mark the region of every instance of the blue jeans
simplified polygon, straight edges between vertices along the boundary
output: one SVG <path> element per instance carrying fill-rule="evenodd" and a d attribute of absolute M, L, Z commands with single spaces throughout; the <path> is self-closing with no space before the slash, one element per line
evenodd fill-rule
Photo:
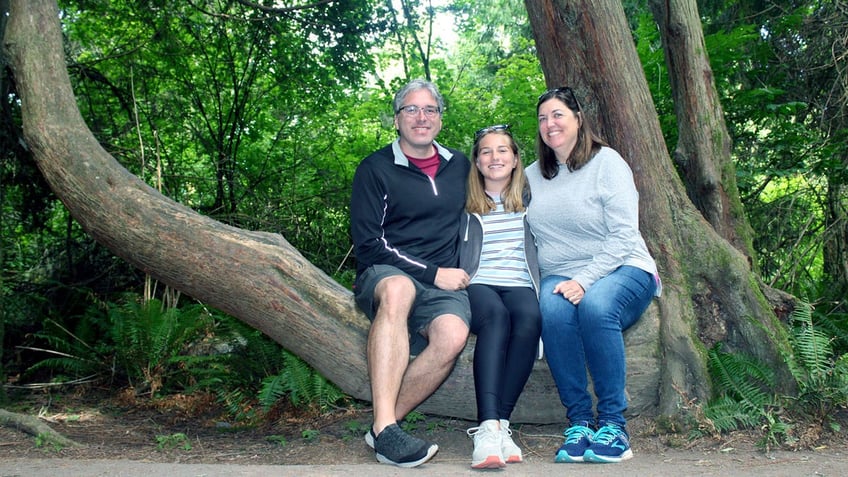
<path fill-rule="evenodd" d="M 560 282 L 570 278 L 553 275 L 543 278 L 540 287 L 540 309 L 542 316 L 542 335 L 546 359 L 557 387 L 561 401 L 567 410 L 567 416 L 572 425 L 580 421 L 587 421 L 590 425 L 596 422 L 588 387 L 587 367 L 592 377 L 597 403 L 597 423 L 613 422 L 623 426 L 627 423 L 622 413 L 628 408 L 625 392 L 626 370 L 623 332 L 637 322 L 650 303 L 656 289 L 656 283 L 652 274 L 633 266 L 622 266 L 589 287 L 579 304 L 575 306 L 560 294 L 553 294 L 552 289 Z"/>

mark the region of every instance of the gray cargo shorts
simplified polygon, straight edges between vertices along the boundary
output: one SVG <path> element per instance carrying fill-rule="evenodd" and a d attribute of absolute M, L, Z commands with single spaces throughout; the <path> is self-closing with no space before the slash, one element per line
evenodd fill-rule
<path fill-rule="evenodd" d="M 374 292 L 377 285 L 384 278 L 399 275 L 409 278 L 415 286 L 416 296 L 411 313 L 408 319 L 408 327 L 410 338 L 410 355 L 417 355 L 429 344 L 422 332 L 436 317 L 446 314 L 452 314 L 461 318 L 470 327 L 471 311 L 466 290 L 452 291 L 442 290 L 434 285 L 426 284 L 420 282 L 396 267 L 390 265 L 378 264 L 366 269 L 356 280 L 354 284 L 355 302 L 372 322 L 378 309 L 374 299 Z"/>

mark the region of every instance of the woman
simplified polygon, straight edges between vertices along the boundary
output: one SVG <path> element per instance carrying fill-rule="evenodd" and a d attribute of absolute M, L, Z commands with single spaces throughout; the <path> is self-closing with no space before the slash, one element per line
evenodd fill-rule
<path fill-rule="evenodd" d="M 536 241 L 542 279 L 539 296 L 545 354 L 570 424 L 564 432 L 565 442 L 556 453 L 555 462 L 618 462 L 632 457 L 624 413 L 627 407 L 625 391 L 626 372 L 623 333 L 639 319 L 660 287 L 655 264 L 638 229 L 638 196 L 630 168 L 619 154 L 593 133 L 591 126 L 571 88 L 563 87 L 547 91 L 539 97 L 537 104 L 538 128 L 537 144 L 538 160 L 525 171 L 534 197 L 528 209 L 528 220 Z M 597 403 L 596 414 L 588 387 L 587 368 L 591 375 Z"/>
<path fill-rule="evenodd" d="M 535 264 L 535 249 L 525 218 L 525 208 L 529 195 L 517 145 L 505 124 L 477 130 L 471 158 L 473 165 L 468 180 L 466 209 L 459 263 L 472 279 L 467 289 L 472 313 L 470 329 L 477 336 L 473 366 L 479 426 L 467 431 L 474 441 L 472 468 L 479 469 L 504 467 L 507 463 L 522 462 L 522 450 L 512 440 L 509 425 L 510 416 L 532 370 L 540 335 L 540 315 L 536 291 L 538 283 L 538 268 Z"/>

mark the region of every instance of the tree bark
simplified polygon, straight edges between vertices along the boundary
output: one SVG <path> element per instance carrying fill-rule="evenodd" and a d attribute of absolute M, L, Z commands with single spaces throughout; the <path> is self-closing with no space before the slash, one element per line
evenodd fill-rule
<path fill-rule="evenodd" d="M 20 430 L 38 438 L 42 440 L 43 444 L 47 444 L 59 447 L 81 447 L 82 445 L 75 441 L 66 437 L 55 431 L 37 418 L 32 416 L 15 413 L 0 409 L 0 425 Z"/>
<path fill-rule="evenodd" d="M 649 308 L 640 326 L 650 326 L 651 330 L 643 330 L 645 341 L 628 341 L 628 390 L 634 378 L 631 364 L 634 354 L 644 353 L 658 361 L 660 377 L 654 384 L 658 413 L 668 415 L 680 413 L 682 404 L 694 400 L 704 402 L 709 396 L 709 382 L 705 366 L 705 350 L 721 341 L 727 350 L 747 352 L 778 370 L 785 370 L 776 348 L 785 342 L 784 328 L 763 293 L 756 275 L 750 270 L 748 259 L 714 230 L 690 201 L 666 151 L 656 113 L 621 4 L 618 0 L 525 0 L 534 34 L 538 55 L 549 86 L 570 85 L 576 90 L 587 113 L 599 127 L 600 132 L 631 166 L 640 196 L 640 228 L 657 262 L 664 285 L 664 295 Z M 702 91 L 687 97 L 688 101 L 712 104 Z"/>
<path fill-rule="evenodd" d="M 731 157 L 731 140 L 726 127 L 705 44 L 697 4 L 694 0 L 651 0 L 649 4 L 659 28 L 670 79 L 679 133 L 679 141 L 673 154 L 673 159 L 680 169 L 689 198 L 718 234 L 748 257 L 750 267 L 755 265 L 753 234 L 744 212 L 736 182 L 736 169 Z"/>

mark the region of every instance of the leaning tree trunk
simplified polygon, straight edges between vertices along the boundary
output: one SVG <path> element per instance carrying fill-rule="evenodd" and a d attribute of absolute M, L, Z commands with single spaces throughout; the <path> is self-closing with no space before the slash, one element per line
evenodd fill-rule
<path fill-rule="evenodd" d="M 706 48 L 696 2 L 692 0 L 650 0 L 650 6 L 661 34 L 662 44 L 668 68 L 679 134 L 679 141 L 673 154 L 674 161 L 680 169 L 689 198 L 718 234 L 732 244 L 748 258 L 750 266 L 755 267 L 752 231 L 745 215 L 737 187 L 735 166 L 731 158 L 731 140 L 727 131 Z"/>
<path fill-rule="evenodd" d="M 3 41 L 5 57 L 14 74 L 21 105 L 24 138 L 48 184 L 87 233 L 118 256 L 162 282 L 235 317 L 261 331 L 304 360 L 348 394 L 359 399 L 371 399 L 365 356 L 368 321 L 354 306 L 352 293 L 313 266 L 279 234 L 243 230 L 219 223 L 165 197 L 126 170 L 100 146 L 84 122 L 77 107 L 66 68 L 56 0 L 12 0 Z M 476 420 L 471 361 L 473 350 L 469 345 L 443 387 L 420 407 L 419 411 Z M 544 362 L 539 363 L 513 417 L 518 422 L 552 422 L 562 420 L 564 414 L 553 390 L 553 384 Z"/>
<path fill-rule="evenodd" d="M 775 348 L 784 341 L 783 327 L 761 291 L 757 277 L 751 271 L 746 257 L 715 232 L 690 201 L 666 151 L 656 113 L 620 1 L 616 0 L 525 0 L 542 68 L 550 86 L 571 85 L 584 100 L 586 111 L 599 126 L 601 133 L 623 156 L 631 166 L 640 196 L 640 227 L 657 262 L 664 285 L 664 294 L 648 311 L 640 324 L 626 335 L 628 358 L 628 388 L 634 376 L 631 367 L 634 355 L 655 359 L 661 374 L 655 386 L 659 414 L 680 413 L 680 404 L 691 399 L 703 400 L 709 396 L 709 384 L 705 368 L 705 350 L 719 341 L 725 343 L 725 349 L 747 352 L 772 365 L 773 369 L 784 369 Z M 701 102 L 710 99 L 693 95 L 687 100 Z"/>

